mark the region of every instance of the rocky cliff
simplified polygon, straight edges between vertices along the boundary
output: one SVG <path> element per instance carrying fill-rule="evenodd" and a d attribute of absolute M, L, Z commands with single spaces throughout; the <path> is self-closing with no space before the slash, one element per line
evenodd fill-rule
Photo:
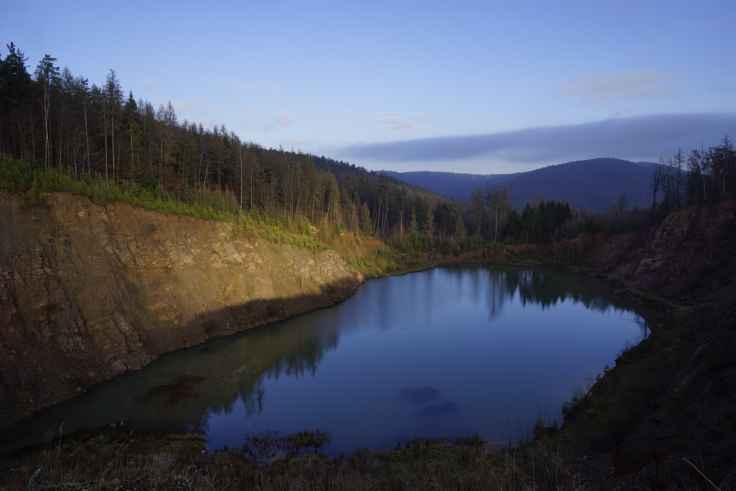
<path fill-rule="evenodd" d="M 595 269 L 622 280 L 629 286 L 686 304 L 695 302 L 728 300 L 725 298 L 714 298 L 733 292 L 736 269 L 736 201 L 727 201 L 710 207 L 690 207 L 671 213 L 658 227 L 631 234 L 624 234 L 600 240 L 589 254 Z"/>
<path fill-rule="evenodd" d="M 241 231 L 235 224 L 161 214 L 122 204 L 98 205 L 83 197 L 66 194 L 47 195 L 46 206 L 25 207 L 18 196 L 0 195 L 0 417 L 6 423 L 70 397 L 92 385 L 149 364 L 160 354 L 335 303 L 350 295 L 363 280 L 332 250 L 313 251 L 288 245 L 272 243 Z"/>
<path fill-rule="evenodd" d="M 568 419 L 568 429 L 582 454 L 611 457 L 602 460 L 600 480 L 612 469 L 619 476 L 630 476 L 618 489 L 642 489 L 641 483 L 649 483 L 652 489 L 674 489 L 672 482 L 692 476 L 703 481 L 683 459 L 695 462 L 723 489 L 736 489 L 736 318 L 736 202 L 730 201 L 707 207 L 692 207 L 673 212 L 655 227 L 635 233 L 599 238 L 588 238 L 586 257 L 595 271 L 613 280 L 627 292 L 640 296 L 652 314 L 652 333 L 645 341 L 623 352 L 612 369 L 596 382 Z"/>

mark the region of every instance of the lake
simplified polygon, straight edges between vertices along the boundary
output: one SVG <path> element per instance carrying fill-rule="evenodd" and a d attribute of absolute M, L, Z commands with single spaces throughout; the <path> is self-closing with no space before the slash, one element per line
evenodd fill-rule
<path fill-rule="evenodd" d="M 355 295 L 339 305 L 166 355 L 142 370 L 101 385 L 75 399 L 53 407 L 2 432 L 4 450 L 86 428 L 94 428 L 122 421 L 135 430 L 183 431 L 196 430 L 205 433 L 209 449 L 239 448 L 250 435 L 283 435 L 305 430 L 322 430 L 332 437 L 325 451 L 334 454 L 365 448 L 388 448 L 417 437 L 453 437 L 477 435 L 502 445 L 530 437 L 535 420 L 560 421 L 563 403 L 587 387 L 625 347 L 640 342 L 648 333 L 644 320 L 619 299 L 601 282 L 579 275 L 551 270 L 469 266 L 440 268 L 367 282 Z"/>

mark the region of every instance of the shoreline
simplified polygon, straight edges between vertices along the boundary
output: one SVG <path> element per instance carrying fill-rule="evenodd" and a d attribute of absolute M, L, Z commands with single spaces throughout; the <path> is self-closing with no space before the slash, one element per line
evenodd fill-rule
<path fill-rule="evenodd" d="M 610 289 L 612 295 L 623 296 L 616 292 L 598 276 L 587 274 L 559 264 L 546 264 L 538 263 L 533 265 L 529 262 L 521 263 L 502 263 L 479 259 L 477 253 L 463 257 L 442 258 L 418 267 L 398 270 L 365 280 L 358 284 L 343 296 L 331 303 L 285 317 L 271 320 L 225 335 L 210 338 L 191 346 L 187 346 L 163 353 L 146 365 L 136 370 L 132 370 L 88 387 L 78 395 L 99 389 L 114 381 L 134 374 L 161 359 L 185 350 L 205 345 L 209 342 L 231 338 L 245 334 L 252 330 L 259 329 L 267 329 L 271 326 L 297 317 L 321 310 L 331 308 L 351 298 L 367 281 L 383 279 L 394 276 L 402 276 L 448 266 L 461 266 L 519 268 L 552 268 L 569 273 L 586 276 L 607 285 Z M 11 457 L 17 453 L 31 450 L 53 444 L 58 437 L 54 437 L 51 441 L 28 446 L 2 453 L 7 457 Z M 38 413 L 56 406 L 56 404 L 41 409 L 15 422 L 6 429 L 11 429 L 17 425 L 32 422 Z M 650 316 L 651 312 L 644 312 L 640 309 L 632 305 L 632 309 L 647 321 L 647 326 L 651 326 Z M 107 431 L 109 427 L 102 427 L 96 430 L 83 430 L 82 433 L 94 433 L 100 431 Z M 139 434 L 142 433 L 155 435 L 160 433 L 153 431 L 135 431 Z M 368 449 L 372 452 L 380 452 L 385 450 L 377 449 Z M 74 398 L 56 403 L 61 404 Z M 457 435 L 461 439 L 467 435 Z M 211 453 L 218 453 L 218 449 Z M 406 442 L 411 443 L 413 439 Z"/>
<path fill-rule="evenodd" d="M 596 481 L 613 469 L 617 478 L 651 472 L 652 465 L 664 466 L 671 475 L 688 476 L 692 469 L 684 468 L 678 455 L 704 455 L 717 466 L 717 475 L 723 476 L 729 462 L 727 456 L 711 448 L 716 444 L 698 430 L 703 423 L 690 419 L 680 420 L 679 405 L 711 401 L 720 396 L 707 392 L 710 372 L 702 370 L 697 357 L 713 357 L 711 351 L 721 349 L 713 362 L 718 370 L 727 370 L 729 335 L 723 324 L 729 317 L 721 315 L 721 310 L 729 308 L 722 290 L 712 290 L 711 297 L 687 289 L 682 291 L 693 302 L 684 303 L 642 287 L 638 277 L 619 274 L 592 260 L 590 248 L 577 257 L 581 265 L 555 260 L 550 247 L 493 247 L 454 257 L 435 258 L 413 267 L 396 269 L 361 281 L 351 292 L 331 305 L 348 299 L 366 280 L 402 275 L 444 266 L 468 264 L 515 267 L 550 267 L 593 278 L 607 284 L 613 294 L 634 304 L 636 312 L 644 317 L 651 334 L 643 341 L 622 353 L 612 368 L 603 372 L 583 398 L 574 401 L 560 428 L 541 427 L 534 441 L 505 449 L 493 449 L 493 453 L 504 455 L 533 453 L 552 446 L 565 451 L 565 472 L 576 474 L 579 469 Z M 351 461 L 397 458 L 408 465 L 424 462 L 428 455 L 421 452 L 447 452 L 448 459 L 471 454 L 476 458 L 490 459 L 497 465 L 487 442 L 477 441 L 472 448 L 448 446 L 446 441 L 434 441 L 421 448 L 422 442 L 407 442 L 408 450 L 382 451 L 376 450 L 335 458 L 315 457 L 326 473 Z M 65 437 L 62 444 L 70 448 L 81 448 L 95 441 L 147 440 L 155 445 L 168 445 L 167 441 L 202 438 L 181 433 L 172 435 L 132 432 L 124 428 L 108 428 L 88 435 Z M 204 465 L 211 469 L 220 469 L 219 461 L 224 459 L 249 469 L 255 464 L 245 456 L 226 451 L 204 452 L 199 446 L 197 451 Z M 54 443 L 25 449 L 22 454 L 13 456 L 17 465 L 53 458 Z M 288 457 L 283 461 L 272 462 L 269 467 L 285 465 L 283 472 L 301 472 L 302 457 Z M 675 433 L 677 442 L 658 440 L 662 425 Z M 172 458 L 189 458 L 188 450 L 173 450 Z M 631 261 L 642 261 L 643 251 L 635 250 Z M 718 445 L 730 445 L 728 436 L 721 436 Z M 404 451 L 415 456 L 406 461 Z M 473 467 L 469 472 L 487 472 Z M 538 260 L 539 256 L 554 259 L 548 261 Z M 721 303 L 708 300 L 721 298 Z M 714 343 L 711 338 L 722 340 Z"/>

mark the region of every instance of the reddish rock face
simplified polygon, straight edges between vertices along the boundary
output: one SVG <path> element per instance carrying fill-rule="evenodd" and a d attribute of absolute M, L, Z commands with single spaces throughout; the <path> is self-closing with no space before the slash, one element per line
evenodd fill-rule
<path fill-rule="evenodd" d="M 656 229 L 637 234 L 615 236 L 594 248 L 590 257 L 596 267 L 619 277 L 632 287 L 653 292 L 661 296 L 675 298 L 687 302 L 688 298 L 679 297 L 703 298 L 716 292 L 729 290 L 736 268 L 736 202 L 730 201 L 713 207 L 689 208 L 672 213 Z"/>
<path fill-rule="evenodd" d="M 587 234 L 550 244 L 526 244 L 512 245 L 490 251 L 486 254 L 490 260 L 498 262 L 518 262 L 527 258 L 533 263 L 554 263 L 577 266 L 587 266 L 595 272 L 620 281 L 626 286 L 684 303 L 728 300 L 728 295 L 736 297 L 736 201 L 729 201 L 710 207 L 695 207 L 683 209 L 670 214 L 661 224 L 634 232 L 613 235 L 599 234 Z"/>
<path fill-rule="evenodd" d="M 123 204 L 100 206 L 83 197 L 66 194 L 48 195 L 48 206 L 25 207 L 19 197 L 0 195 L 0 394 L 0 416 L 8 422 L 72 396 L 90 386 L 130 370 L 139 369 L 164 353 L 338 302 L 351 294 L 363 280 L 333 251 L 313 251 L 283 244 L 276 244 L 244 234 L 236 225 L 151 212 Z"/>

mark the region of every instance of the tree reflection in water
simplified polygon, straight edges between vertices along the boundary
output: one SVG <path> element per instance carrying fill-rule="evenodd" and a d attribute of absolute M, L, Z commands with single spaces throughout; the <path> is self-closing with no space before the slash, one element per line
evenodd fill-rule
<path fill-rule="evenodd" d="M 396 346 L 386 344 L 386 334 L 409 330 L 400 340 L 407 344 L 406 353 L 411 353 L 411 343 L 419 347 L 423 338 L 437 333 L 422 330 L 437 329 L 436 321 L 462 323 L 459 319 L 470 309 L 485 309 L 488 323 L 500 323 L 510 305 L 517 303 L 521 308 L 532 305 L 547 310 L 559 305 L 583 305 L 586 309 L 603 313 L 610 311 L 628 313 L 633 309 L 623 301 L 613 296 L 605 284 L 586 277 L 552 270 L 472 267 L 451 267 L 371 281 L 343 304 L 165 356 L 145 369 L 103 385 L 76 399 L 54 407 L 5 431 L 0 441 L 13 442 L 3 450 L 46 439 L 54 434 L 62 420 L 66 431 L 98 427 L 121 421 L 136 429 L 166 431 L 195 430 L 209 432 L 211 421 L 240 410 L 247 421 L 280 411 L 298 411 L 270 398 L 269 391 L 276 380 L 294 379 L 293 391 L 298 392 L 304 381 L 315 378 L 328 354 L 339 350 L 342 337 L 354 333 L 362 336 L 357 346 L 386 378 L 385 384 L 402 377 L 401 368 L 387 365 L 407 362 L 405 353 L 393 361 L 386 358 Z M 458 401 L 433 401 L 434 406 L 412 410 L 423 417 L 456 417 L 462 410 Z M 433 348 L 438 350 L 438 363 L 463 363 L 461 352 L 458 359 L 443 359 L 447 343 L 442 341 Z M 633 314 L 643 338 L 647 332 L 645 321 Z M 464 325 L 452 325 L 451 329 L 463 329 Z M 428 386 L 416 384 L 426 392 Z"/>

